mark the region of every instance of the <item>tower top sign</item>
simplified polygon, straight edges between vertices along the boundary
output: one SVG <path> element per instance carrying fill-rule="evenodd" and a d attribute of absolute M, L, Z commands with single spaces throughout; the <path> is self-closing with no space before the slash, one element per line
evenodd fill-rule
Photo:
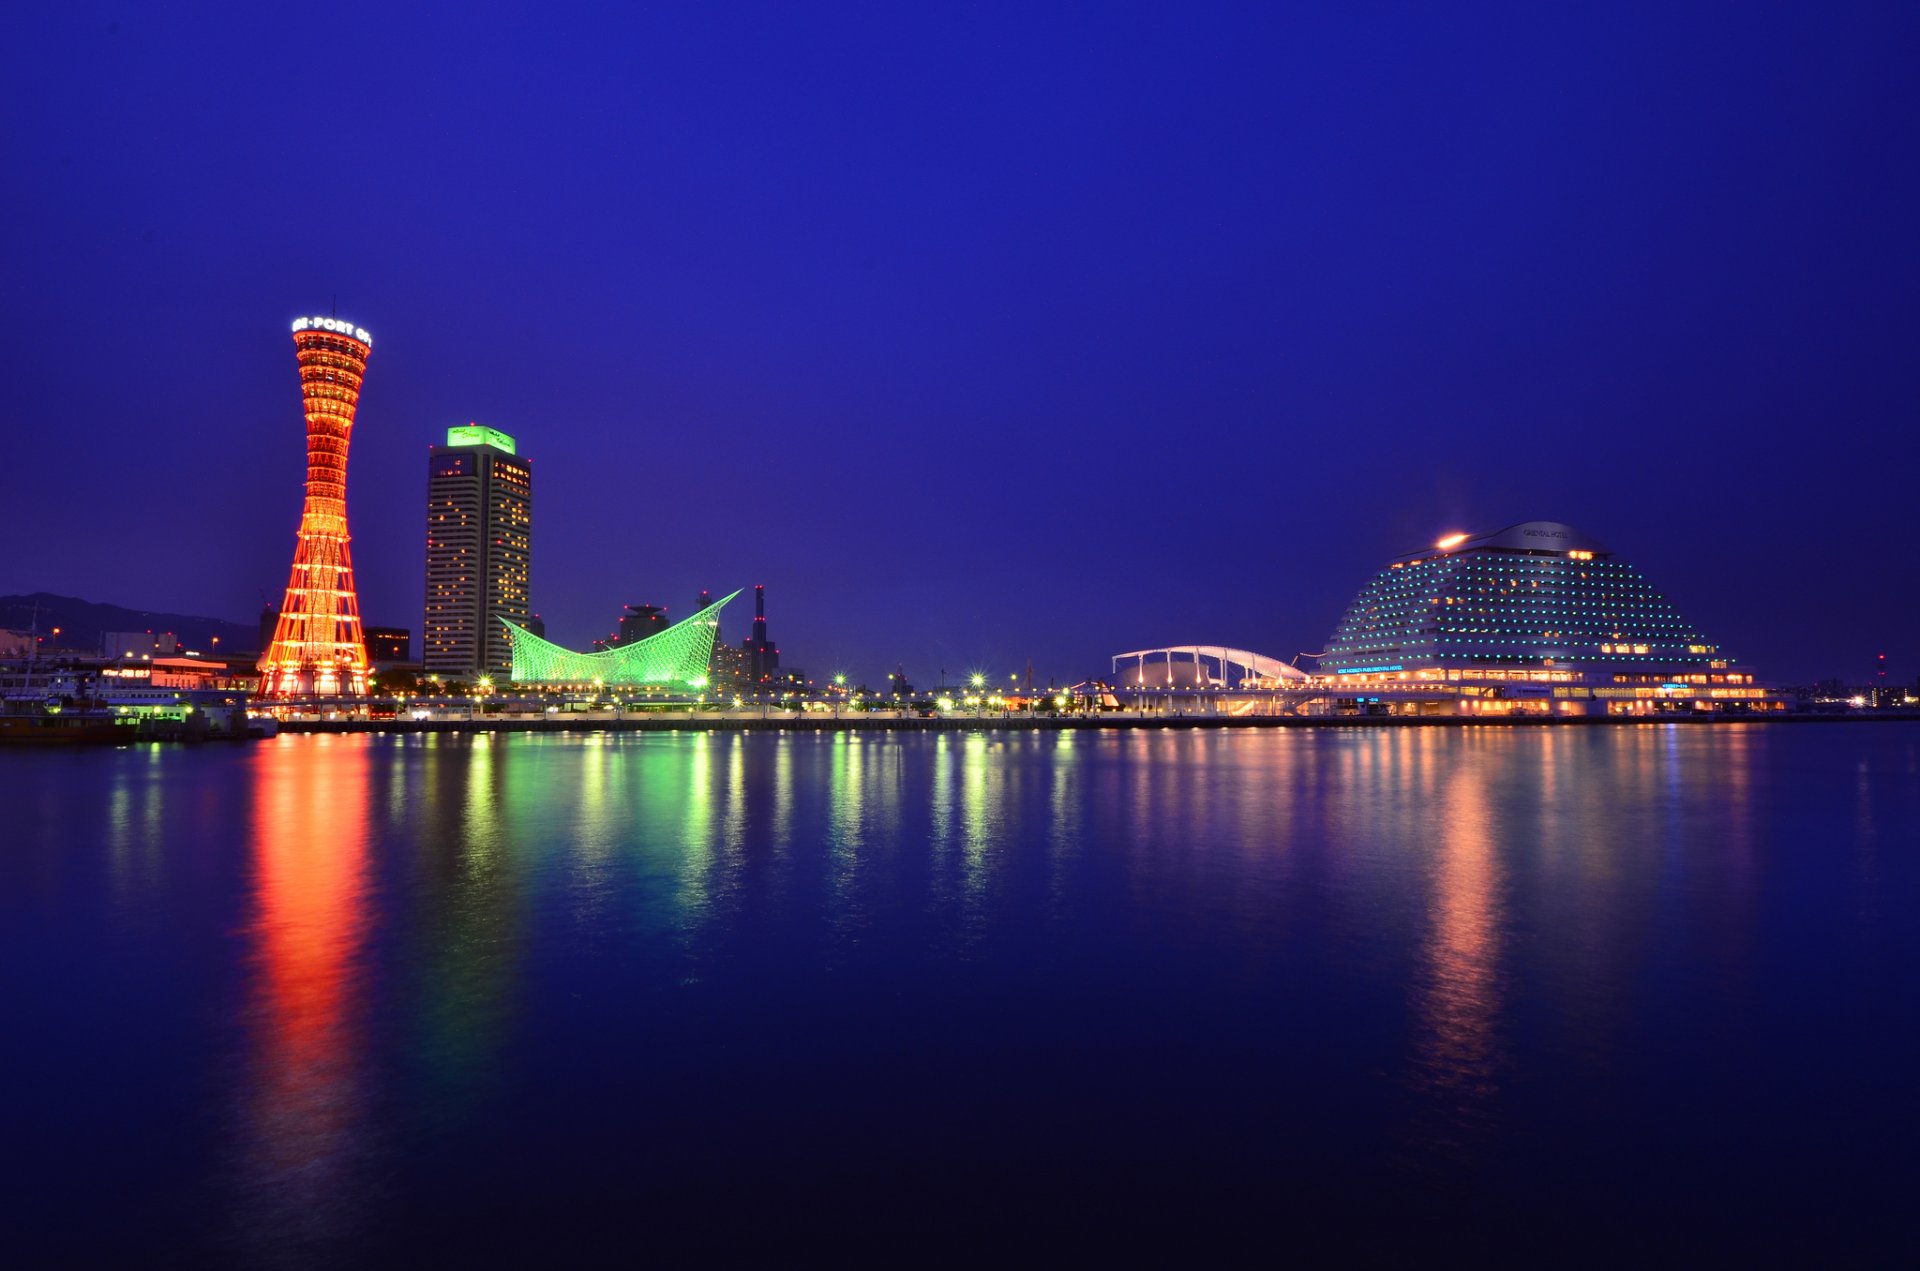
<path fill-rule="evenodd" d="M 314 316 L 297 318 L 292 323 L 292 331 L 296 333 L 311 330 L 327 331 L 344 335 L 371 346 L 372 341 L 370 333 L 365 328 L 360 328 L 349 322 L 329 317 Z"/>

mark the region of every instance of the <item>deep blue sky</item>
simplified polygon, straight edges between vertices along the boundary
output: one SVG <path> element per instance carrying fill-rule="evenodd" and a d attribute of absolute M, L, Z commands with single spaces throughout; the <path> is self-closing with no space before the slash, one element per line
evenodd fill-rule
<path fill-rule="evenodd" d="M 479 10 L 404 6 L 7 6 L 0 20 L 0 293 L 7 297 L 1 586 L 246 619 L 284 586 L 299 503 L 303 441 L 289 320 L 332 303 L 377 339 L 349 470 L 354 544 L 368 621 L 420 627 L 425 447 L 471 419 L 515 433 L 535 465 L 534 599 L 557 639 L 580 642 L 607 629 L 623 601 L 661 601 L 683 616 L 696 590 L 768 583 L 773 631 L 789 660 L 817 673 L 1016 667 L 1074 679 L 1138 644 L 1213 641 L 1284 655 L 1319 649 L 1350 596 L 1380 561 L 1444 533 L 1539 518 L 1574 522 L 1640 564 L 1699 626 L 1777 679 L 1860 672 L 1883 647 L 1903 680 L 1920 670 L 1920 614 L 1909 535 L 1919 469 L 1920 6 L 1244 7 L 1013 4 Z"/>

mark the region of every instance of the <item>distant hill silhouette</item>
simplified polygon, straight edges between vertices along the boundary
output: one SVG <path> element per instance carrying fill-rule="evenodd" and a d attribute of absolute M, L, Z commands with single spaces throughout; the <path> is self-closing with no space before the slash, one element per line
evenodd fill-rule
<path fill-rule="evenodd" d="M 55 627 L 62 629 L 57 646 L 82 651 L 98 651 L 103 632 L 173 632 L 187 648 L 210 654 L 213 650 L 212 637 L 218 635 L 220 654 L 257 652 L 259 640 L 257 624 L 165 612 L 140 610 L 47 593 L 0 596 L 0 628 L 25 631 L 32 625 L 34 604 L 39 604 L 38 628 L 47 637 Z M 47 647 L 57 643 L 49 637 Z"/>

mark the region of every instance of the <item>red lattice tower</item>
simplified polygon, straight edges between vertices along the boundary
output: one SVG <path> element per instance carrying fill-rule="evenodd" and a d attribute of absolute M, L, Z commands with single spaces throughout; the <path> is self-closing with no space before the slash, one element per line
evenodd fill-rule
<path fill-rule="evenodd" d="M 317 317 L 296 319 L 293 328 L 307 423 L 308 463 L 304 504 L 289 584 L 272 639 L 259 664 L 262 695 L 277 697 L 366 693 L 369 662 L 364 643 L 351 562 L 345 498 L 346 471 L 351 430 L 371 344 L 369 332 L 338 319 Z"/>

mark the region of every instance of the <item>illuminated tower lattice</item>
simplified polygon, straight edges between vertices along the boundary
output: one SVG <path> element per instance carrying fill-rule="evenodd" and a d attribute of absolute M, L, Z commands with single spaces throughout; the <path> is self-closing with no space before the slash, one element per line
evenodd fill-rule
<path fill-rule="evenodd" d="M 308 464 L 304 503 L 290 579 L 272 639 L 259 664 L 262 694 L 270 696 L 365 694 L 369 663 L 364 644 L 349 548 L 345 495 L 348 450 L 357 401 L 372 343 L 368 331 L 330 317 L 299 318 L 292 324 L 307 422 Z"/>

